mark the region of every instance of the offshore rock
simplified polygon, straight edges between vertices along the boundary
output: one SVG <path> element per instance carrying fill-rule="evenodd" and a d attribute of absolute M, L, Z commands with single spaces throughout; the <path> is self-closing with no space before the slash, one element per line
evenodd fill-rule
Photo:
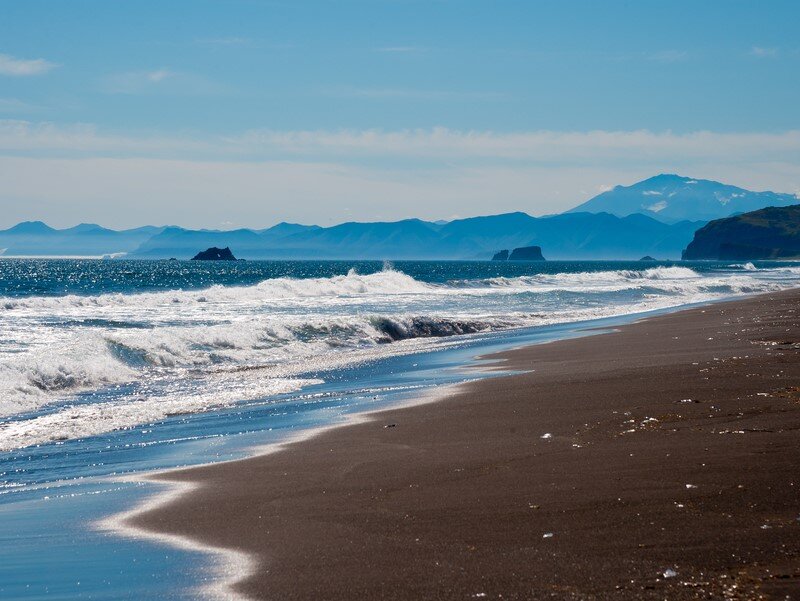
<path fill-rule="evenodd" d="M 530 246 L 528 247 L 522 247 L 514 249 L 507 260 L 532 261 L 544 261 L 545 259 L 542 254 L 540 246 Z"/>
<path fill-rule="evenodd" d="M 193 257 L 192 260 L 207 261 L 234 261 L 236 260 L 229 247 L 222 248 L 212 247 L 208 249 L 200 252 Z"/>

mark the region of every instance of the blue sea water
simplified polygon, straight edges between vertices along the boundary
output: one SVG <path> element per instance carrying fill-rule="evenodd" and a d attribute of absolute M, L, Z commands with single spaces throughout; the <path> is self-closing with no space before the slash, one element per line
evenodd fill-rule
<path fill-rule="evenodd" d="M 488 375 L 468 369 L 476 355 L 511 346 L 578 335 L 586 325 L 613 326 L 647 312 L 797 286 L 800 268 L 796 263 L 543 262 L 539 263 L 446 262 L 226 262 L 57 260 L 0 259 L 0 599 L 196 599 L 198 584 L 213 575 L 210 557 L 147 540 L 125 538 L 92 526 L 100 518 L 125 510 L 156 491 L 155 485 L 115 480 L 120 475 L 244 456 L 254 446 L 277 442 L 302 429 L 334 423 L 351 413 L 389 406 L 442 385 Z"/>

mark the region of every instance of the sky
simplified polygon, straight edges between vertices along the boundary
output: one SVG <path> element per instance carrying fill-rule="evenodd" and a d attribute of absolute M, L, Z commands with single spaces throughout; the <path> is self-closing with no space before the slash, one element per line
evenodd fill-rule
<path fill-rule="evenodd" d="M 0 228 L 25 220 L 41 220 L 60 228 L 90 221 L 114 228 L 169 224 L 217 229 L 267 226 L 284 221 L 329 225 L 349 220 L 446 219 L 521 210 L 536 216 L 564 211 L 607 189 L 664 172 L 717 180 L 751 189 L 800 193 L 800 2 L 776 0 L 633 1 L 527 0 L 186 0 L 125 2 L 121 0 L 0 0 Z"/>

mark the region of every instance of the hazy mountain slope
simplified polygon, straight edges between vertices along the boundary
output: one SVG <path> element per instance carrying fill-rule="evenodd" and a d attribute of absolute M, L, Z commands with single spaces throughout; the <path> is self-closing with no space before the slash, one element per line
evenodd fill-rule
<path fill-rule="evenodd" d="M 25 223 L 0 233 L 0 248 L 7 248 L 7 255 L 98 255 L 128 251 L 130 257 L 155 259 L 170 258 L 188 259 L 208 247 L 230 247 L 239 258 L 368 259 L 489 259 L 499 249 L 539 245 L 548 259 L 636 259 L 647 254 L 665 258 L 677 258 L 701 223 L 666 224 L 643 215 L 633 215 L 621 218 L 609 214 L 574 213 L 538 218 L 518 212 L 508 214 L 468 218 L 440 224 L 411 219 L 396 222 L 346 223 L 326 228 L 284 223 L 261 231 L 242 229 L 228 231 L 192 230 L 178 227 L 148 228 L 119 232 L 91 224 L 85 224 L 64 230 L 55 230 L 41 223 Z"/>
<path fill-rule="evenodd" d="M 239 258 L 261 258 L 272 249 L 281 246 L 280 241 L 293 234 L 318 230 L 319 226 L 308 226 L 296 224 L 280 223 L 273 227 L 257 231 L 243 228 L 235 230 L 222 231 L 218 230 L 192 230 L 176 227 L 170 227 L 151 237 L 139 246 L 132 255 L 137 258 L 166 258 L 173 257 L 181 259 L 190 258 L 200 251 L 212 247 L 230 247 Z"/>
<path fill-rule="evenodd" d="M 59 230 L 52 228 L 41 222 L 24 222 L 0 232 L 0 248 L 5 256 L 26 255 L 95 256 L 107 254 L 130 252 L 154 235 L 159 233 L 163 228 L 151 226 L 119 231 L 107 229 L 95 224 L 81 224 L 70 228 Z"/>
<path fill-rule="evenodd" d="M 349 223 L 290 236 L 281 241 L 281 245 L 270 250 L 275 256 L 290 256 L 299 258 L 442 259 L 489 259 L 497 250 L 538 244 L 549 259 L 581 259 L 604 258 L 638 259 L 646 253 L 666 258 L 677 258 L 696 230 L 703 224 L 685 222 L 669 225 L 642 215 L 620 218 L 607 214 L 576 213 L 542 218 L 535 218 L 523 213 L 507 214 L 456 220 L 442 226 L 417 220 L 383 223 Z"/>
<path fill-rule="evenodd" d="M 772 207 L 727 218 L 713 221 L 697 231 L 692 241 L 683 253 L 685 259 L 751 260 L 756 259 L 800 258 L 800 205 L 790 207 Z"/>
<path fill-rule="evenodd" d="M 253 230 L 243 229 L 227 231 L 203 230 L 190 230 L 178 227 L 168 227 L 161 232 L 151 237 L 135 249 L 135 256 L 143 258 L 190 258 L 200 251 L 215 246 L 220 248 L 229 246 L 236 250 L 237 256 L 246 256 L 251 250 L 263 248 L 263 238 Z"/>
<path fill-rule="evenodd" d="M 437 256 L 431 253 L 440 238 L 438 225 L 416 219 L 410 219 L 394 222 L 350 222 L 331 227 L 301 232 L 284 238 L 280 245 L 286 255 L 314 258 L 424 258 Z"/>
<path fill-rule="evenodd" d="M 515 248 L 529 245 L 531 238 L 535 236 L 538 219 L 521 212 L 454 220 L 444 225 L 440 230 L 441 240 L 437 248 L 448 256 L 461 257 L 489 257 L 502 248 Z"/>
<path fill-rule="evenodd" d="M 48 235 L 57 232 L 57 231 L 41 221 L 24 221 L 6 230 L 0 231 L 0 236 L 20 236 L 35 235 L 39 236 Z"/>
<path fill-rule="evenodd" d="M 260 230 L 258 232 L 264 240 L 272 239 L 276 240 L 287 236 L 306 231 L 312 231 L 321 229 L 320 226 L 314 225 L 305 225 L 285 222 L 281 222 L 271 227 Z"/>
<path fill-rule="evenodd" d="M 796 195 L 770 192 L 755 192 L 709 180 L 696 179 L 668 174 L 662 174 L 628 186 L 618 186 L 591 199 L 574 208 L 569 212 L 605 212 L 622 217 L 635 213 L 641 213 L 668 223 L 673 223 L 684 220 L 697 221 L 706 221 L 771 206 L 786 206 L 798 203 Z"/>
<path fill-rule="evenodd" d="M 662 258 L 679 258 L 682 247 L 702 223 L 683 222 L 675 224 L 667 224 L 643 215 L 632 215 L 621 218 L 609 214 L 571 213 L 540 219 L 536 239 L 531 241 L 542 247 L 543 253 L 550 259 L 564 259 L 568 258 L 583 259 L 600 258 L 637 259 L 647 254 Z"/>

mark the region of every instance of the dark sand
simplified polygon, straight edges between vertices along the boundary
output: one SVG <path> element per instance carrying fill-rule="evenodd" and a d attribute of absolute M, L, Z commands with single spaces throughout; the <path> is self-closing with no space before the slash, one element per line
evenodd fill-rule
<path fill-rule="evenodd" d="M 575 599 L 800 599 L 800 290 L 679 312 L 627 326 L 617 332 L 526 348 L 501 355 L 505 365 L 534 372 L 478 382 L 439 402 L 380 413 L 373 421 L 330 430 L 276 454 L 160 475 L 160 479 L 200 482 L 201 488 L 168 506 L 135 518 L 136 526 L 183 535 L 254 554 L 262 561 L 260 571 L 237 588 L 255 598 L 280 600 Z M 678 575 L 663 578 L 668 568 Z"/>

